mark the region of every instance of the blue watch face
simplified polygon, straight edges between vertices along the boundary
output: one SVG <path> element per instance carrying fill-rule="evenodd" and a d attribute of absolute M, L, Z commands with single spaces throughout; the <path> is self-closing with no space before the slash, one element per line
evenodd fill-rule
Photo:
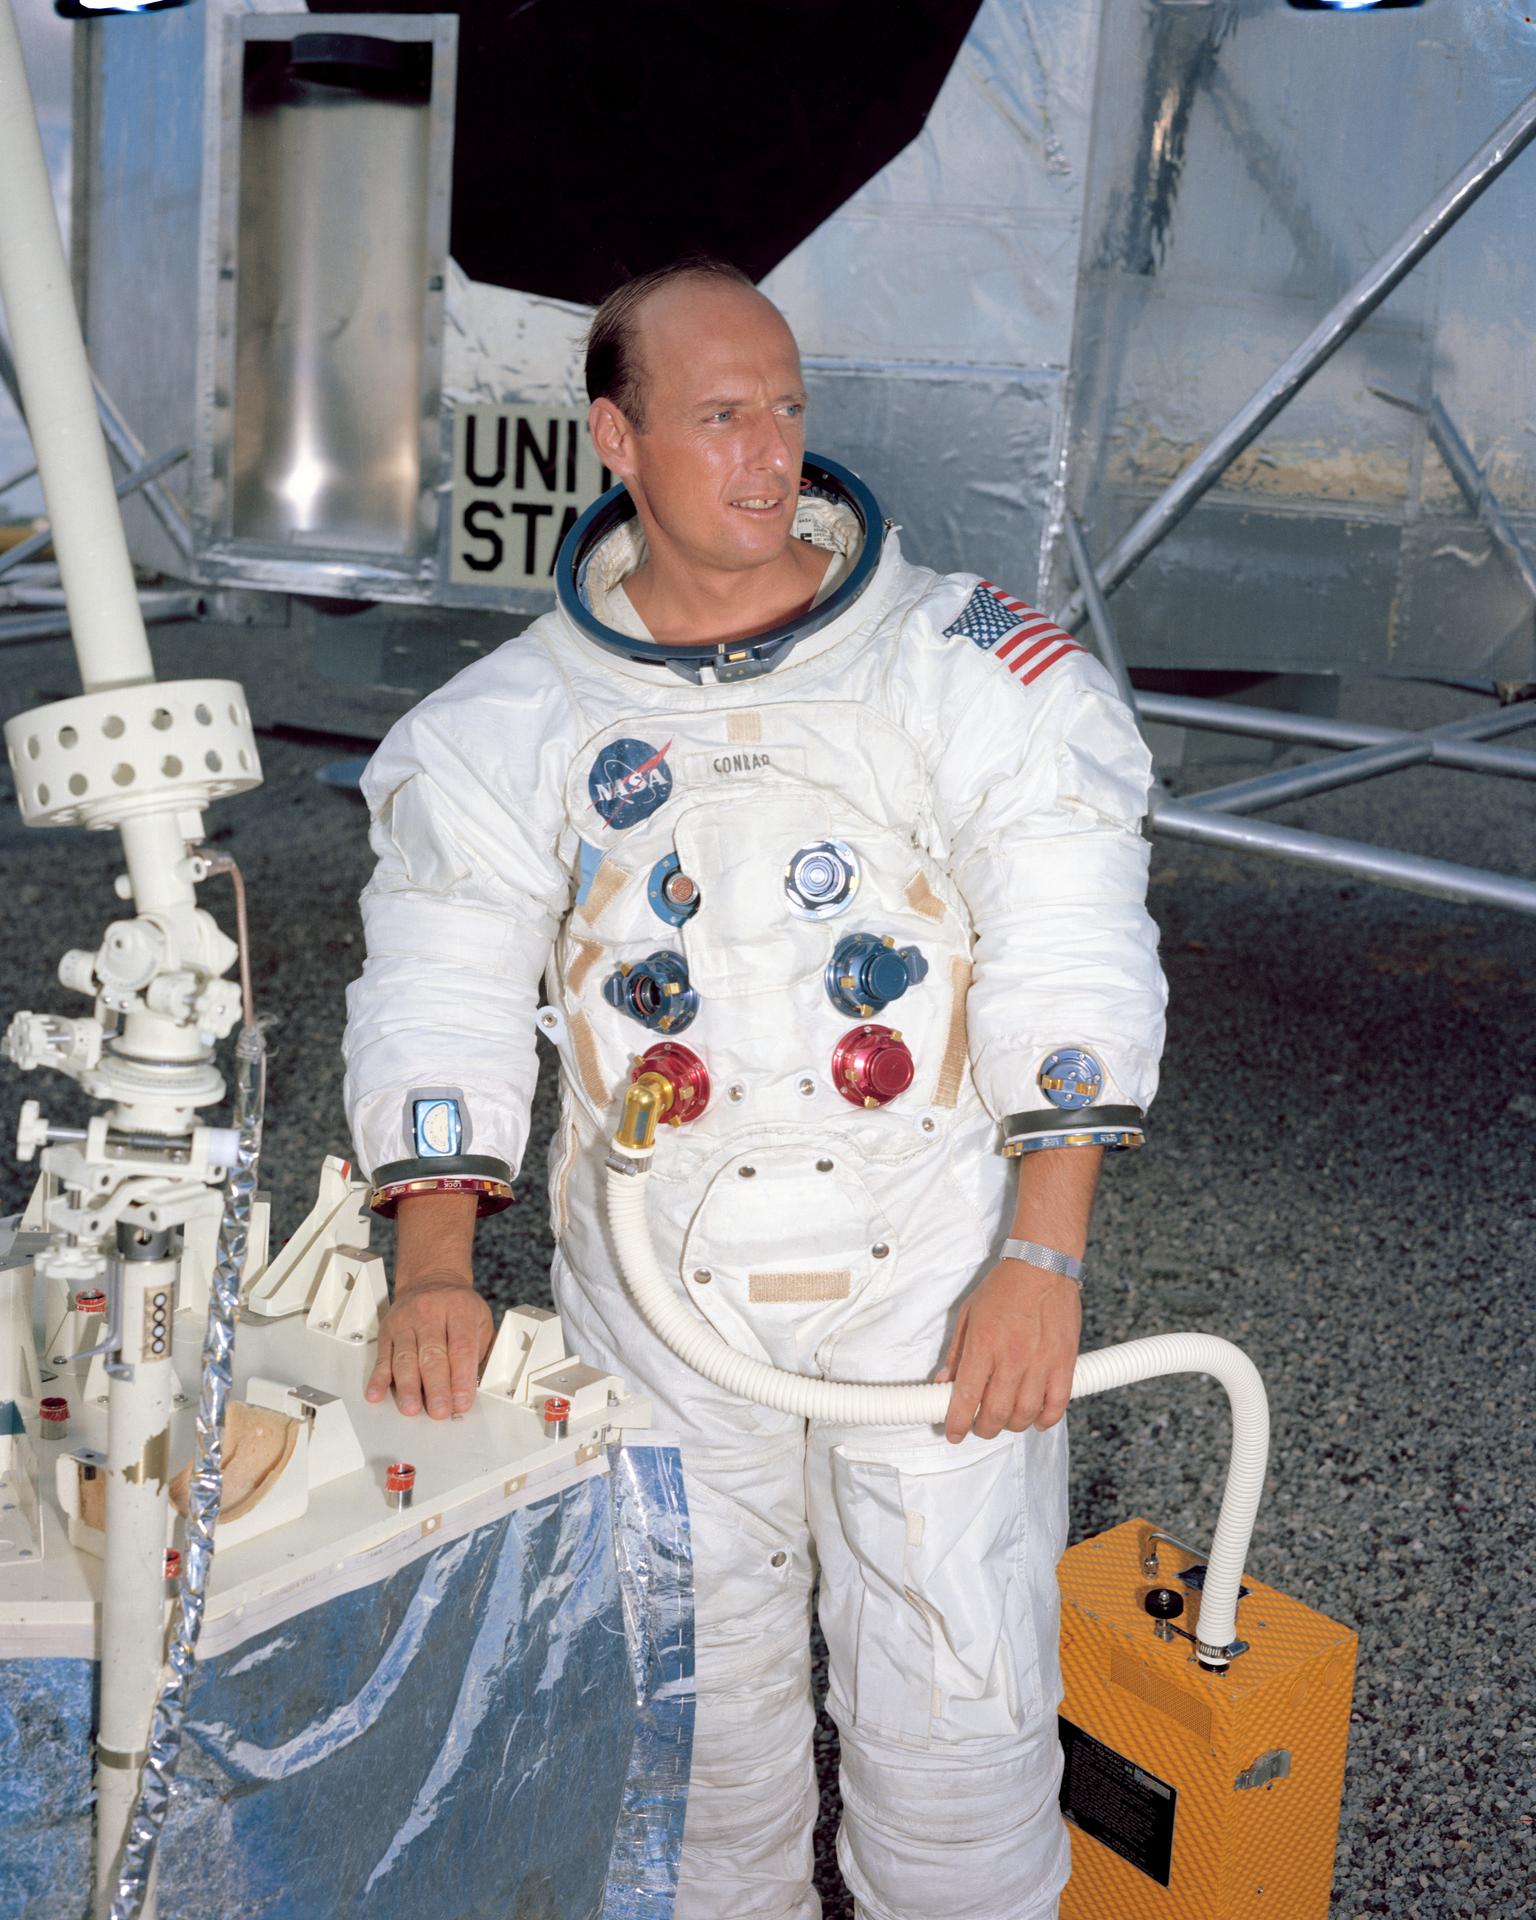
<path fill-rule="evenodd" d="M 1094 1056 L 1084 1050 L 1072 1048 L 1055 1051 L 1044 1060 L 1038 1073 L 1038 1085 L 1052 1105 L 1064 1111 L 1077 1111 L 1094 1103 L 1100 1096 L 1104 1082 L 1103 1070 Z"/>
<path fill-rule="evenodd" d="M 459 1104 L 451 1098 L 431 1098 L 413 1102 L 413 1127 L 415 1148 L 419 1157 L 453 1157 L 460 1152 L 463 1132 Z"/>

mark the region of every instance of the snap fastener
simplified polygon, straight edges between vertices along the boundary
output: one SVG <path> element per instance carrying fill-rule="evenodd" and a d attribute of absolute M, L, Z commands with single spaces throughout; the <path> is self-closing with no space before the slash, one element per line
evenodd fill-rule
<path fill-rule="evenodd" d="M 876 1259 L 883 1259 L 888 1257 L 890 1249 L 886 1243 L 877 1243 L 871 1249 L 872 1257 Z"/>
<path fill-rule="evenodd" d="M 798 1082 L 798 1092 L 805 1097 L 812 1097 L 816 1090 L 816 1084 L 813 1078 L 805 1077 Z"/>
<path fill-rule="evenodd" d="M 733 1083 L 727 1089 L 727 1098 L 734 1103 L 740 1103 L 745 1097 L 745 1087 L 739 1083 Z"/>
<path fill-rule="evenodd" d="M 756 1169 L 751 1166 L 743 1166 L 738 1169 L 739 1177 L 745 1179 L 749 1179 L 755 1176 Z"/>
<path fill-rule="evenodd" d="M 821 1172 L 828 1172 L 833 1170 L 834 1161 L 824 1158 L 816 1162 L 816 1169 Z"/>
<path fill-rule="evenodd" d="M 695 1283 L 701 1285 L 710 1283 L 712 1278 L 711 1270 L 699 1269 L 694 1271 L 692 1278 Z"/>
<path fill-rule="evenodd" d="M 781 1567 L 786 1563 L 787 1555 L 784 1551 L 780 1550 L 775 1552 L 771 1558 L 771 1565 L 776 1568 Z"/>

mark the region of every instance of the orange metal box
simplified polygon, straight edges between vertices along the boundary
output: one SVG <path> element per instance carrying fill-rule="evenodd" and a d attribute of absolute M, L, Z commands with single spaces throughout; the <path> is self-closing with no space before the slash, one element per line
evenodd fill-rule
<path fill-rule="evenodd" d="M 1187 1598 L 1176 1626 L 1194 1631 L 1200 1597 L 1177 1577 L 1196 1556 L 1163 1542 L 1156 1576 L 1142 1571 L 1149 1522 L 1134 1520 L 1068 1550 L 1061 1561 L 1064 1773 L 1061 1799 L 1071 1834 L 1073 1872 L 1060 1909 L 1064 1920 L 1327 1920 L 1342 1789 L 1357 1642 L 1353 1631 L 1254 1579 L 1238 1611 L 1238 1634 L 1249 1646 L 1223 1675 L 1200 1669 L 1188 1638 L 1158 1639 L 1142 1601 L 1149 1588 L 1166 1585 Z"/>

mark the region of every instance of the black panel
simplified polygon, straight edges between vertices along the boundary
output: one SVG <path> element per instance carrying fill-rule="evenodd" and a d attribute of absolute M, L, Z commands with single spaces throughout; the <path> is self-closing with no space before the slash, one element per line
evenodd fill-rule
<path fill-rule="evenodd" d="M 1057 1721 L 1065 1760 L 1059 1799 L 1062 1811 L 1084 1833 L 1103 1843 L 1162 1886 L 1169 1886 L 1178 1791 L 1060 1715 Z"/>
<path fill-rule="evenodd" d="M 689 0 L 583 4 L 578 0 L 352 0 L 311 0 L 314 14 L 458 12 L 460 29 L 451 252 L 475 279 L 592 304 L 623 280 L 696 249 L 721 254 L 760 279 L 917 135 L 978 9 L 979 0 L 839 0 L 734 0 L 718 7 Z"/>

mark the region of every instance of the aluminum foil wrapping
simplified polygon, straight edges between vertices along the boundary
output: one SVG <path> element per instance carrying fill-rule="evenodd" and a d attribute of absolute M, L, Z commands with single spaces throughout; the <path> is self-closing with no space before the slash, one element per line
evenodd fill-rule
<path fill-rule="evenodd" d="M 630 1445 L 609 1454 L 613 1537 L 621 1588 L 636 1716 L 634 1738 L 610 1855 L 601 1920 L 671 1920 L 691 1759 L 694 1706 L 693 1571 L 687 1510 L 678 1455 L 674 1448 Z"/>
<path fill-rule="evenodd" d="M 416 1558 L 371 1578 L 347 1562 L 329 1593 L 305 1587 L 302 1609 L 232 1636 L 222 1620 L 215 1651 L 207 1634 L 187 1694 L 183 1742 L 158 1855 L 156 1896 L 160 1920 L 299 1920 L 364 1914 L 377 1920 L 597 1920 L 662 1920 L 673 1911 L 694 1719 L 692 1577 L 688 1516 L 677 1447 L 641 1434 L 610 1452 L 601 1470 L 490 1521 L 452 1533 L 452 1515 Z M 84 1920 L 91 1907 L 91 1660 L 0 1660 L 0 1912 L 13 1920 Z"/>
<path fill-rule="evenodd" d="M 152 1718 L 139 1798 L 131 1817 L 113 1891 L 112 1920 L 135 1920 L 142 1913 L 182 1742 L 183 1721 L 196 1662 L 196 1648 L 203 1617 L 223 1485 L 223 1424 L 231 1387 L 239 1289 L 257 1177 L 265 1093 L 265 1042 L 258 1026 L 243 1026 L 235 1046 L 237 1154 L 226 1187 L 210 1290 L 183 1565 L 167 1654 L 167 1669 Z"/>

